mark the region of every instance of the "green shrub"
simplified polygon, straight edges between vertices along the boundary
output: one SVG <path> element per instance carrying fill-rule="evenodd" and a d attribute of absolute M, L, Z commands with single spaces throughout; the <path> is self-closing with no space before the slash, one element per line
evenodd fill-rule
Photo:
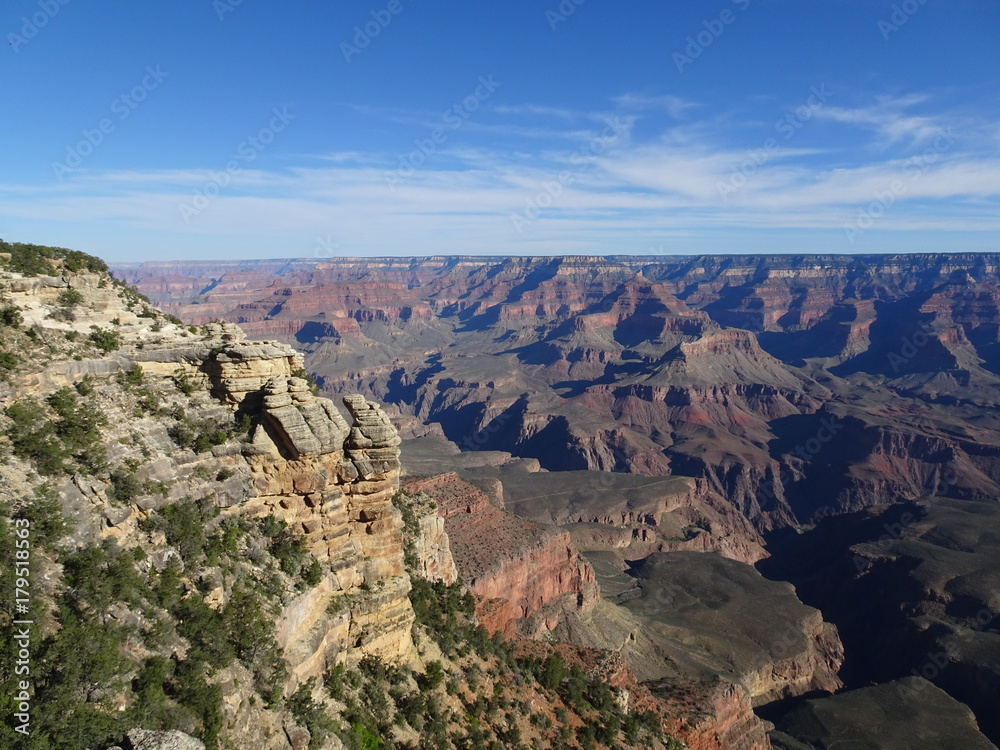
<path fill-rule="evenodd" d="M 232 645 L 239 659 L 254 674 L 256 691 L 268 705 L 275 704 L 281 701 L 281 688 L 287 678 L 288 668 L 275 638 L 275 622 L 273 613 L 267 610 L 260 594 L 238 585 L 234 590 L 222 614 L 228 634 L 227 643 Z"/>
<path fill-rule="evenodd" d="M 18 518 L 26 518 L 30 523 L 33 545 L 40 547 L 51 548 L 68 533 L 70 526 L 63 514 L 56 490 L 49 484 L 44 484 L 34 489 L 32 498 L 14 515 Z"/>
<path fill-rule="evenodd" d="M 562 658 L 559 653 L 554 651 L 548 655 L 543 663 L 541 675 L 539 677 L 539 683 L 546 689 L 550 691 L 556 690 L 561 683 L 565 674 L 565 666 Z"/>
<path fill-rule="evenodd" d="M 19 363 L 18 357 L 12 353 L 4 350 L 0 350 L 0 369 L 8 371 L 15 370 Z"/>
<path fill-rule="evenodd" d="M 215 514 L 211 511 L 205 514 L 194 501 L 188 500 L 168 505 L 158 512 L 163 521 L 163 529 L 167 543 L 176 549 L 186 564 L 192 564 L 198 561 L 204 550 L 206 539 L 204 527 L 207 521 Z"/>
<path fill-rule="evenodd" d="M 75 272 L 84 270 L 97 273 L 107 273 L 108 269 L 107 264 L 100 259 L 82 252 L 58 247 L 53 247 L 22 243 L 7 243 L 0 241 L 0 252 L 10 253 L 11 258 L 6 264 L 9 270 L 28 276 L 49 275 L 55 271 L 52 261 L 57 265 L 61 264 L 66 271 Z"/>
<path fill-rule="evenodd" d="M 175 385 L 184 395 L 189 396 L 193 395 L 197 389 L 195 381 L 191 378 L 189 374 L 182 369 L 177 369 L 173 376 L 173 381 Z"/>
<path fill-rule="evenodd" d="M 6 305 L 0 308 L 0 326 L 13 327 L 19 327 L 23 322 L 23 317 L 19 308 L 12 305 Z"/>
<path fill-rule="evenodd" d="M 230 664 L 236 654 L 230 638 L 231 634 L 223 615 L 210 607 L 198 596 L 189 596 L 178 601 L 172 611 L 176 621 L 178 633 L 189 641 L 191 645 L 188 654 L 189 659 L 203 661 L 216 668 L 224 668 Z"/>
<path fill-rule="evenodd" d="M 49 418 L 49 413 L 35 400 L 29 397 L 7 407 L 6 413 L 13 423 L 7 430 L 6 435 L 11 442 L 13 453 L 20 458 L 31 461 L 39 473 L 44 476 L 60 474 L 66 471 L 65 461 L 70 457 L 60 438 L 56 426 Z"/>
<path fill-rule="evenodd" d="M 321 747 L 335 729 L 335 723 L 326 713 L 322 705 L 316 703 L 311 696 L 315 683 L 315 679 L 311 679 L 299 686 L 295 693 L 289 698 L 286 705 L 297 721 L 309 731 L 310 735 L 309 750 Z"/>
<path fill-rule="evenodd" d="M 123 468 L 118 468 L 110 475 L 111 487 L 107 493 L 110 499 L 121 504 L 129 504 L 145 494 L 145 488 L 142 482 L 138 480 L 134 473 Z"/>
<path fill-rule="evenodd" d="M 57 299 L 58 304 L 63 307 L 72 307 L 81 304 L 84 300 L 83 296 L 77 289 L 69 288 L 60 293 Z"/>
<path fill-rule="evenodd" d="M 176 424 L 168 428 L 168 434 L 180 448 L 188 448 L 197 453 L 209 452 L 213 446 L 224 444 L 230 437 L 230 433 L 218 424 L 208 421 L 201 421 L 197 422 L 182 416 Z"/>
<path fill-rule="evenodd" d="M 198 717 L 201 727 L 198 736 L 205 743 L 207 750 L 213 750 L 218 747 L 218 738 L 223 726 L 222 703 L 222 692 L 220 686 L 206 682 L 200 663 L 189 659 L 178 663 L 176 671 L 175 694 L 178 701 Z"/>
<path fill-rule="evenodd" d="M 121 347 L 121 338 L 119 332 L 108 329 L 101 329 L 96 327 L 90 334 L 89 339 L 97 348 L 106 353 L 117 350 Z"/>
<path fill-rule="evenodd" d="M 116 379 L 119 384 L 127 388 L 142 385 L 144 381 L 144 373 L 140 365 L 136 365 L 128 371 L 119 371 L 116 376 Z"/>

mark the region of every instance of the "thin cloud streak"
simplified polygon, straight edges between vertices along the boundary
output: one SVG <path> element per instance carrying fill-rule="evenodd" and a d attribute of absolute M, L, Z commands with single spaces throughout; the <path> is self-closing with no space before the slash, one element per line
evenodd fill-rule
<path fill-rule="evenodd" d="M 616 99 L 617 113 L 582 113 L 531 105 L 495 107 L 494 111 L 515 118 L 511 123 L 468 123 L 463 130 L 520 137 L 530 132 L 551 142 L 542 150 L 483 148 L 461 139 L 446 144 L 391 190 L 385 176 L 397 168 L 399 155 L 353 151 L 306 156 L 283 168 L 241 169 L 196 216 L 185 219 L 180 209 L 213 182 L 213 168 L 126 171 L 77 170 L 64 183 L 41 186 L 0 185 L 0 228 L 40 222 L 107 226 L 142 234 L 236 242 L 239 237 L 298 247 L 318 236 L 336 235 L 346 254 L 400 254 L 404 248 L 441 253 L 480 252 L 528 253 L 555 246 L 611 253 L 618 244 L 669 233 L 710 234 L 724 229 L 757 232 L 796 230 L 842 230 L 866 206 L 891 191 L 892 199 L 878 225 L 878 231 L 997 232 L 1000 226 L 1000 156 L 971 148 L 981 146 L 982 124 L 906 112 L 926 100 L 920 96 L 880 100 L 866 108 L 821 108 L 815 115 L 827 123 L 870 134 L 872 148 L 897 147 L 891 155 L 833 167 L 831 151 L 813 147 L 804 135 L 767 153 L 732 192 L 722 190 L 759 142 L 746 136 L 724 118 L 670 124 L 641 142 L 634 137 L 634 127 L 655 107 L 673 117 L 686 117 L 697 105 L 671 97 L 647 97 L 631 94 Z M 967 140 L 955 136 L 927 158 L 926 148 L 940 139 L 946 121 Z M 585 128 L 569 131 L 526 120 L 586 121 Z M 532 220 L 518 233 L 510 215 L 533 208 Z M 600 143 L 607 118 L 616 118 L 618 133 Z M 919 160 L 898 155 L 913 151 Z"/>

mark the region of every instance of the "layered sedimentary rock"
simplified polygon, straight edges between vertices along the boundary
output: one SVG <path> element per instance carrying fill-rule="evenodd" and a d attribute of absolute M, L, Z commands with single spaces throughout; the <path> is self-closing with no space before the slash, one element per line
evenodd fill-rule
<path fill-rule="evenodd" d="M 153 295 L 163 274 L 170 277 L 164 300 L 189 319 L 252 320 L 255 337 L 279 336 L 305 346 L 307 368 L 321 376 L 328 394 L 355 390 L 396 405 L 402 418 L 433 422 L 464 449 L 500 449 L 539 460 L 546 469 L 620 471 L 654 476 L 674 473 L 702 478 L 764 531 L 863 506 L 887 495 L 904 498 L 935 490 L 934 477 L 953 470 L 963 497 L 988 496 L 1000 483 L 998 432 L 979 423 L 974 441 L 986 451 L 969 450 L 950 425 L 964 403 L 1000 404 L 1000 303 L 994 255 L 939 255 L 913 256 L 823 256 L 348 259 L 319 262 L 260 262 L 254 279 L 244 263 L 122 269 Z M 909 479 L 894 476 L 880 442 L 861 438 L 848 466 L 830 469 L 822 451 L 805 451 L 784 439 L 793 424 L 848 402 L 860 420 L 906 443 L 906 426 L 898 417 L 933 404 L 924 422 L 936 432 L 952 432 L 945 449 L 955 456 L 942 463 L 939 451 L 910 456 Z M 178 300 L 178 275 L 188 275 L 202 287 L 186 307 Z M 812 488 L 840 475 L 836 492 L 818 504 Z"/>
<path fill-rule="evenodd" d="M 445 520 L 438 512 L 438 505 L 426 492 L 406 492 L 406 497 L 400 501 L 406 503 L 415 528 L 411 528 L 412 553 L 414 557 L 414 571 L 416 575 L 430 581 L 440 581 L 450 585 L 458 580 L 458 572 L 451 549 L 450 539 L 445 529 Z"/>
<path fill-rule="evenodd" d="M 543 632 L 554 628 L 564 610 L 579 611 L 591 607 L 599 594 L 592 569 L 573 547 L 567 532 L 529 522 L 505 512 L 492 503 L 485 493 L 452 473 L 424 479 L 417 478 L 405 480 L 402 487 L 410 492 L 423 492 L 433 498 L 443 519 L 459 575 L 476 595 L 500 603 L 491 608 L 484 624 L 491 629 L 500 630 L 518 625 L 528 631 Z"/>
<path fill-rule="evenodd" d="M 298 654 L 300 661 L 289 658 L 299 678 L 319 675 L 331 658 L 359 658 L 366 653 L 396 660 L 407 657 L 411 649 L 410 628 L 414 619 L 408 598 L 409 580 L 403 568 L 402 524 L 399 512 L 391 503 L 399 482 L 398 437 L 379 407 L 361 397 L 344 399 L 354 423 L 350 427 L 330 400 L 314 396 L 302 378 L 271 377 L 264 386 L 260 411 L 245 453 L 255 492 L 245 507 L 252 512 L 269 512 L 301 531 L 311 552 L 331 569 L 330 577 L 295 601 L 283 619 L 281 633 L 287 655 Z M 341 612 L 331 613 L 330 602 L 338 597 L 347 603 Z M 241 388 L 248 375 L 236 380 Z"/>

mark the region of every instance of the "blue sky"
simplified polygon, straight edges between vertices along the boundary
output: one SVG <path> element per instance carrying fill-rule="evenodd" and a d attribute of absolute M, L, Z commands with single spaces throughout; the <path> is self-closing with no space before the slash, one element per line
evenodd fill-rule
<path fill-rule="evenodd" d="M 0 18 L 6 45 L 0 54 L 6 115 L 0 121 L 0 238 L 70 246 L 113 260 L 457 254 L 606 254 L 615 253 L 1000 251 L 1000 4 L 994 0 L 660 0 L 501 2 L 497 0 L 203 0 L 130 2 L 66 0 L 6 0 Z"/>

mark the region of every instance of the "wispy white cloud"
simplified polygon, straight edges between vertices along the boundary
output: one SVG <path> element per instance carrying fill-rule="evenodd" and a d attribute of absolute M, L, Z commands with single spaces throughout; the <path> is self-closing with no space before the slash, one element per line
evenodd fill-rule
<path fill-rule="evenodd" d="M 718 188 L 747 157 L 747 149 L 732 146 L 738 140 L 723 120 L 666 123 L 655 137 L 637 141 L 632 130 L 642 99 L 621 97 L 620 134 L 595 147 L 604 123 L 592 120 L 573 132 L 538 149 L 509 148 L 475 146 L 467 140 L 448 145 L 391 191 L 385 175 L 396 167 L 395 155 L 352 151 L 315 155 L 283 169 L 241 169 L 196 215 L 185 218 L 183 209 L 218 176 L 212 168 L 106 172 L 78 169 L 63 183 L 48 187 L 0 185 L 0 228 L 41 222 L 110 227 L 135 236 L 214 243 L 267 242 L 281 255 L 307 254 L 317 236 L 335 236 L 346 254 L 594 252 L 618 252 L 629 238 L 732 231 L 839 230 L 864 206 L 892 190 L 892 206 L 879 221 L 879 229 L 1000 232 L 1000 148 L 983 154 L 955 135 L 929 158 L 922 156 L 941 134 L 940 122 L 960 125 L 954 117 L 906 114 L 907 109 L 925 103 L 920 98 L 880 100 L 868 107 L 819 110 L 826 121 L 865 130 L 874 141 L 912 147 L 918 159 L 870 155 L 858 164 L 834 165 L 822 151 L 800 143 L 774 151 L 747 176 L 740 189 L 724 200 Z M 502 111 L 515 121 L 496 127 L 525 128 L 524 117 L 570 121 L 587 117 L 526 105 Z M 532 216 L 519 233 L 512 215 Z M 692 105 L 678 102 L 678 113 L 691 113 Z"/>
<path fill-rule="evenodd" d="M 672 95 L 650 95 L 635 93 L 629 93 L 614 98 L 613 102 L 618 108 L 631 111 L 661 111 L 676 119 L 681 119 L 689 110 L 697 108 L 697 104 Z"/>
<path fill-rule="evenodd" d="M 899 143 L 918 145 L 933 139 L 946 129 L 947 125 L 942 118 L 930 115 L 907 114 L 914 107 L 927 102 L 927 96 L 912 95 L 903 97 L 879 97 L 876 102 L 866 107 L 848 108 L 828 106 L 817 111 L 815 116 L 820 119 L 827 119 L 872 130 L 879 134 L 881 145 L 893 145 Z"/>

